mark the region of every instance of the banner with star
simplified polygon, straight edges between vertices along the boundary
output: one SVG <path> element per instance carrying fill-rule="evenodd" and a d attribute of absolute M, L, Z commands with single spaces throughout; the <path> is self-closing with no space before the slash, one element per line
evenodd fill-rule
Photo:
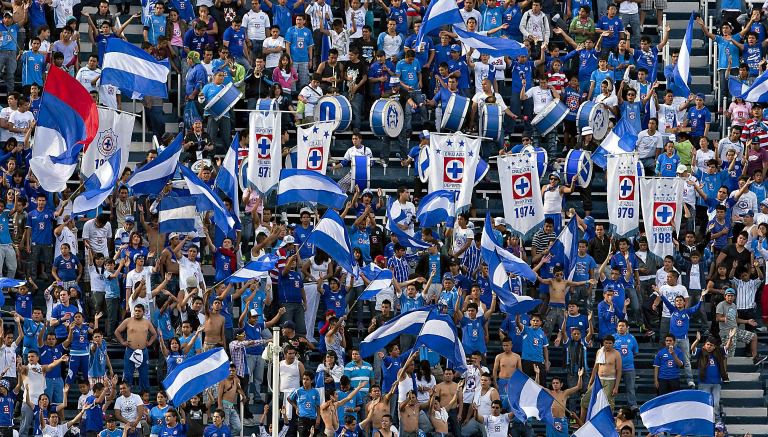
<path fill-rule="evenodd" d="M 642 175 L 638 174 L 638 158 L 637 153 L 607 155 L 607 180 L 618 182 L 607 184 L 607 203 L 610 226 L 610 234 L 619 237 L 627 237 L 634 236 L 638 231 L 640 210 L 639 199 L 638 178 Z"/>
<path fill-rule="evenodd" d="M 649 252 L 662 259 L 668 255 L 672 255 L 674 250 L 673 239 L 673 230 L 679 229 L 683 213 L 682 196 L 685 180 L 675 177 L 660 177 L 652 178 L 642 177 L 640 181 L 640 188 L 642 195 L 642 207 L 646 233 L 649 245 Z"/>
<path fill-rule="evenodd" d="M 277 187 L 282 166 L 281 139 L 281 113 L 269 113 L 261 111 L 254 111 L 249 114 L 249 143 L 247 163 L 243 163 L 240 169 L 240 174 L 247 174 L 248 184 L 253 187 L 262 195 Z"/>
<path fill-rule="evenodd" d="M 330 147 L 332 136 L 335 126 L 335 122 L 315 122 L 313 124 L 297 128 L 297 168 L 317 171 L 322 174 L 325 174 L 328 160 L 330 153 Z"/>
<path fill-rule="evenodd" d="M 115 151 L 120 150 L 122 154 L 121 162 L 123 167 L 127 164 L 135 119 L 134 115 L 108 108 L 99 107 L 99 130 L 93 141 L 84 148 L 80 170 L 86 180 L 101 166 L 105 164 Z"/>
<path fill-rule="evenodd" d="M 430 193 L 440 190 L 448 190 L 457 192 L 456 211 L 459 213 L 469 208 L 471 204 L 473 190 L 475 183 L 475 175 L 480 159 L 480 139 L 464 135 L 460 133 L 431 133 L 429 149 L 428 186 Z"/>
<path fill-rule="evenodd" d="M 506 222 L 514 233 L 520 236 L 523 241 L 530 240 L 535 232 L 543 225 L 544 217 L 543 204 L 537 164 L 535 155 L 530 153 L 521 153 L 501 156 L 497 160 L 504 212 Z"/>

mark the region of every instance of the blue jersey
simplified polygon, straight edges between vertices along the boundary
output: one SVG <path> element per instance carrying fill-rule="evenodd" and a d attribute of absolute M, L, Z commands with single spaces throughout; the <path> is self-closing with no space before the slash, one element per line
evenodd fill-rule
<path fill-rule="evenodd" d="M 418 40 L 417 35 L 413 34 L 406 38 L 404 45 L 414 50 L 415 54 L 415 58 L 422 66 L 426 66 L 426 65 L 429 60 L 429 56 L 430 52 L 434 50 L 433 44 L 430 38 L 426 38 L 425 37 L 420 47 Z M 426 78 L 422 78 L 422 80 L 426 80 Z"/>
<path fill-rule="evenodd" d="M 643 51 L 639 49 L 635 49 L 633 53 L 633 58 L 636 63 L 637 68 L 644 68 L 648 71 L 648 75 L 652 73 L 654 66 L 657 62 L 658 56 L 659 51 L 657 47 L 652 46 L 649 51 Z M 651 78 L 651 81 L 655 80 L 655 78 Z"/>
<path fill-rule="evenodd" d="M 582 257 L 578 254 L 572 266 L 573 277 L 572 278 L 573 281 L 585 281 L 589 280 L 592 276 L 592 272 L 597 268 L 597 264 L 592 256 L 588 254 Z"/>
<path fill-rule="evenodd" d="M 572 328 L 579 328 L 582 339 L 586 336 L 588 329 L 589 324 L 587 316 L 581 314 L 574 316 L 568 314 L 565 319 L 565 333 L 570 341 Z"/>
<path fill-rule="evenodd" d="M 36 84 L 42 87 L 43 85 L 43 73 L 45 70 L 45 56 L 38 52 L 33 52 L 30 50 L 24 52 L 21 59 L 22 65 L 22 85 L 25 86 Z"/>
<path fill-rule="evenodd" d="M 307 243 L 306 241 L 314 229 L 312 225 L 310 225 L 306 228 L 300 225 L 295 228 L 293 235 L 296 241 L 296 245 L 300 246 L 299 254 L 302 259 L 307 259 L 311 257 L 314 253 L 314 243 Z"/>
<path fill-rule="evenodd" d="M 522 88 L 522 79 L 525 79 L 526 83 L 526 91 L 532 87 L 532 71 L 535 69 L 533 61 L 527 61 L 521 64 L 519 61 L 515 61 L 512 65 L 511 69 L 512 91 L 513 94 L 519 94 Z"/>
<path fill-rule="evenodd" d="M 9 390 L 5 396 L 0 396 L 0 426 L 7 427 L 13 426 L 13 417 L 15 404 L 17 395 L 12 391 Z"/>
<path fill-rule="evenodd" d="M 631 266 L 632 271 L 636 271 L 638 267 L 637 258 L 629 254 L 629 265 L 627 264 L 627 260 L 621 252 L 616 252 L 612 257 L 610 263 L 610 267 L 618 267 L 620 270 L 620 279 L 626 280 L 627 287 L 634 287 L 634 274 L 630 275 L 630 279 L 627 281 L 626 279 L 627 271 Z"/>
<path fill-rule="evenodd" d="M 158 432 L 159 437 L 186 437 L 187 433 L 187 425 L 178 423 L 175 427 L 169 427 L 164 423 L 161 427 L 159 433 Z"/>
<path fill-rule="evenodd" d="M 10 51 L 14 52 L 14 58 L 15 56 L 15 52 L 19 49 L 17 48 L 20 44 L 18 36 L 19 30 L 19 26 L 15 24 L 8 26 L 0 22 L 0 51 Z"/>
<path fill-rule="evenodd" d="M 32 313 L 32 297 L 29 293 L 25 294 L 21 294 L 17 293 L 15 300 L 15 311 L 20 315 L 26 319 L 31 319 Z"/>
<path fill-rule="evenodd" d="M 151 409 L 149 413 L 150 418 L 151 430 L 151 434 L 159 434 L 160 429 L 164 426 L 165 422 L 164 415 L 168 410 L 170 406 L 166 405 L 165 407 L 156 406 Z"/>
<path fill-rule="evenodd" d="M 105 428 L 104 424 L 102 407 L 103 403 L 99 404 L 96 403 L 97 396 L 89 395 L 86 400 L 86 403 L 93 406 L 84 412 L 83 422 L 85 423 L 85 432 L 99 432 Z"/>
<path fill-rule="evenodd" d="M 615 307 L 621 312 L 626 296 L 625 292 L 625 288 L 631 286 L 626 282 L 625 277 L 621 276 L 618 280 L 614 280 L 607 278 L 602 284 L 604 290 L 609 290 L 614 292 L 613 301 Z"/>
<path fill-rule="evenodd" d="M 448 64 L 448 69 L 451 74 L 456 71 L 460 71 L 460 76 L 458 79 L 458 89 L 466 89 L 470 88 L 469 70 L 465 59 L 460 58 L 457 60 L 449 59 Z"/>
<path fill-rule="evenodd" d="M 230 52 L 233 57 L 244 57 L 244 51 L 246 35 L 245 29 L 242 27 L 236 32 L 231 26 L 224 31 L 223 37 L 223 41 L 228 43 L 228 47 Z"/>
<path fill-rule="evenodd" d="M 720 371 L 720 367 L 715 360 L 713 354 L 708 354 L 707 365 L 705 371 L 704 378 L 700 378 L 700 383 L 709 384 L 720 384 L 722 383 Z M 697 348 L 691 358 L 692 361 L 697 359 L 703 352 L 702 348 Z M 696 372 L 697 376 L 701 373 Z"/>
<path fill-rule="evenodd" d="M 155 14 L 149 16 L 146 20 L 144 28 L 147 30 L 147 40 L 153 45 L 157 45 L 157 41 L 160 36 L 164 36 L 166 32 L 166 27 L 167 17 L 164 15 L 153 15 Z"/>
<path fill-rule="evenodd" d="M 415 89 L 420 89 L 419 82 L 419 77 L 421 70 L 421 63 L 415 59 L 410 63 L 404 60 L 400 60 L 397 64 L 396 69 L 396 73 L 399 75 L 401 83 Z"/>
<path fill-rule="evenodd" d="M 40 348 L 40 358 L 39 363 L 42 365 L 48 365 L 61 358 L 64 353 L 64 348 L 60 344 L 52 347 L 45 345 Z M 46 373 L 46 378 L 61 378 L 61 366 L 57 366 L 49 369 Z"/>
<path fill-rule="evenodd" d="M 290 55 L 294 62 L 309 62 L 309 47 L 314 46 L 312 33 L 307 27 L 290 27 L 285 36 L 286 42 L 290 44 Z"/>
<path fill-rule="evenodd" d="M 75 255 L 70 254 L 68 258 L 66 258 L 62 255 L 57 256 L 54 260 L 53 265 L 57 270 L 57 276 L 63 281 L 76 281 L 79 261 Z"/>
<path fill-rule="evenodd" d="M 402 35 L 406 35 L 408 32 L 407 11 L 408 7 L 404 3 L 400 3 L 402 4 L 397 8 L 390 6 L 390 11 L 388 15 L 387 14 L 387 19 L 394 19 L 396 23 L 396 32 Z"/>
<path fill-rule="evenodd" d="M 68 337 L 68 325 L 74 321 L 74 316 L 78 311 L 77 306 L 71 304 L 66 306 L 60 303 L 54 306 L 51 315 L 52 319 L 56 319 L 60 322 L 55 328 L 55 334 L 58 339 L 62 339 Z"/>
<path fill-rule="evenodd" d="M 204 430 L 204 437 L 233 437 L 231 431 L 227 425 L 222 425 L 221 427 L 217 427 L 213 424 L 209 424 Z"/>
<path fill-rule="evenodd" d="M 697 313 L 701 305 L 701 301 L 698 301 L 693 307 L 687 308 L 679 309 L 665 297 L 661 296 L 663 303 L 669 311 L 670 315 L 670 332 L 677 340 L 687 339 L 689 328 L 691 315 Z"/>
<path fill-rule="evenodd" d="M 370 233 L 368 228 L 360 229 L 357 225 L 350 228 L 349 236 L 352 248 L 359 248 L 363 256 L 364 261 L 367 263 L 371 263 L 370 246 Z"/>
<path fill-rule="evenodd" d="M 534 328 L 529 326 L 525 326 L 522 333 L 522 359 L 539 363 L 544 363 L 544 358 L 543 349 L 548 346 L 548 340 L 547 336 L 541 328 Z"/>
<path fill-rule="evenodd" d="M 479 25 L 481 31 L 489 31 L 501 25 L 503 18 L 503 9 L 500 5 L 492 8 L 483 3 L 484 4 L 480 4 L 481 18 Z"/>
<path fill-rule="evenodd" d="M 654 359 L 653 366 L 659 368 L 658 375 L 658 379 L 671 380 L 678 380 L 680 373 L 680 369 L 675 361 L 673 356 L 666 347 L 660 350 L 659 350 Z M 674 348 L 674 353 L 676 357 L 682 361 L 683 353 L 679 348 Z"/>
<path fill-rule="evenodd" d="M 400 357 L 392 357 L 388 355 L 382 359 L 382 391 L 388 392 L 397 379 L 397 375 L 403 363 L 403 359 Z"/>
<path fill-rule="evenodd" d="M 693 137 L 703 136 L 706 124 L 711 123 L 711 114 L 709 110 L 705 107 L 698 109 L 694 107 L 689 110 L 688 115 L 688 124 L 691 129 L 690 135 Z"/>
<path fill-rule="evenodd" d="M 24 334 L 23 343 L 24 354 L 30 350 L 39 352 L 39 348 L 37 339 L 40 333 L 44 328 L 44 324 L 41 322 L 36 322 L 29 318 L 25 317 L 24 322 L 22 326 L 22 330 Z"/>
<path fill-rule="evenodd" d="M 582 88 L 589 85 L 592 72 L 598 70 L 598 52 L 594 49 L 589 50 L 585 49 L 579 50 L 579 71 L 578 75 Z"/>
<path fill-rule="evenodd" d="M 286 7 L 273 2 L 273 24 L 277 25 L 280 29 L 280 35 L 284 37 L 287 35 L 287 31 L 291 28 L 292 24 L 292 14 L 291 10 Z"/>
<path fill-rule="evenodd" d="M 564 88 L 561 94 L 563 99 L 563 103 L 565 104 L 568 109 L 568 112 L 565 119 L 569 121 L 576 121 L 577 113 L 581 103 L 581 91 L 578 89 L 574 89 L 569 86 Z"/>
<path fill-rule="evenodd" d="M 502 30 L 507 36 L 507 37 L 518 41 L 522 41 L 522 34 L 519 29 L 522 16 L 522 12 L 519 6 L 516 4 L 506 8 L 503 13 L 503 23 L 508 25 L 507 29 Z"/>
<path fill-rule="evenodd" d="M 598 305 L 598 322 L 599 338 L 604 338 L 608 335 L 613 335 L 616 333 L 616 329 L 619 318 L 617 314 L 617 303 L 614 299 L 614 305 L 612 309 L 605 301 L 601 301 Z"/>
<path fill-rule="evenodd" d="M 31 229 L 31 233 L 30 238 L 33 245 L 53 245 L 53 212 L 47 209 L 40 211 L 34 209 L 28 213 L 27 222 L 27 227 Z"/>
<path fill-rule="evenodd" d="M 602 44 L 602 48 L 613 48 L 618 46 L 618 42 L 624 29 L 623 21 L 617 16 L 610 18 L 607 16 L 601 16 L 595 24 L 595 28 L 605 31 L 613 31 L 613 33 L 607 37 L 603 37 Z"/>
<path fill-rule="evenodd" d="M 291 271 L 285 276 L 281 275 L 279 282 L 280 302 L 287 303 L 301 303 L 302 301 L 301 291 L 303 288 L 303 277 L 300 272 Z"/>
<path fill-rule="evenodd" d="M 89 353 L 89 326 L 83 323 L 80 327 L 76 326 L 72 328 L 72 340 L 70 346 L 70 356 L 87 356 Z"/>
<path fill-rule="evenodd" d="M 643 110 L 642 103 L 638 101 L 631 102 L 626 101 L 621 104 L 621 114 L 635 129 L 639 133 L 642 129 L 642 114 Z"/>
<path fill-rule="evenodd" d="M 98 378 L 106 375 L 107 357 L 106 342 L 102 340 L 101 344 L 96 346 L 91 352 L 90 350 L 89 361 L 88 376 Z"/>
<path fill-rule="evenodd" d="M 230 256 L 222 253 L 220 249 L 216 249 L 213 262 L 215 267 L 215 281 L 218 282 L 222 281 L 233 274 L 238 267 L 232 261 L 236 259 L 236 258 Z"/>
<path fill-rule="evenodd" d="M 680 158 L 678 154 L 674 153 L 671 157 L 664 153 L 659 155 L 657 159 L 656 172 L 659 176 L 664 177 L 676 177 L 677 168 L 680 163 Z"/>
<path fill-rule="evenodd" d="M 622 371 L 629 371 L 634 370 L 634 356 L 639 353 L 639 346 L 634 336 L 628 333 L 623 335 L 616 333 L 618 334 L 614 334 L 615 341 L 614 348 L 621 354 L 622 362 Z"/>
<path fill-rule="evenodd" d="M 487 352 L 484 335 L 484 319 L 483 315 L 478 315 L 474 320 L 466 316 L 461 321 L 462 341 L 462 345 L 464 348 L 465 354 L 470 354 L 475 351 L 479 351 L 484 354 Z"/>
<path fill-rule="evenodd" d="M 337 317 L 343 317 L 346 313 L 346 299 L 347 291 L 343 286 L 335 292 L 331 291 L 329 285 L 324 283 L 323 288 L 322 300 L 327 311 L 329 310 L 333 310 Z"/>
<path fill-rule="evenodd" d="M 290 394 L 289 399 L 297 405 L 298 409 L 298 417 L 307 418 L 315 419 L 321 402 L 319 392 L 314 388 L 306 389 L 301 387 Z"/>
<path fill-rule="evenodd" d="M 754 77 L 760 75 L 760 63 L 763 57 L 763 51 L 760 43 L 756 43 L 753 45 L 746 43 L 744 46 L 742 57 L 742 61 L 748 65 L 749 69 L 749 75 Z"/>

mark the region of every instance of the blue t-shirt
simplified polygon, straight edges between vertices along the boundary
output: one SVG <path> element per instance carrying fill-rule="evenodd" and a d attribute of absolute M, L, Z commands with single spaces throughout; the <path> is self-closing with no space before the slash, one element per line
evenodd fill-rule
<path fill-rule="evenodd" d="M 626 101 L 621 104 L 621 114 L 635 129 L 639 133 L 642 129 L 642 104 L 638 101 L 631 102 Z"/>
<path fill-rule="evenodd" d="M 574 316 L 568 314 L 565 319 L 565 333 L 570 341 L 571 337 L 571 332 L 572 328 L 576 327 L 580 330 L 582 339 L 586 336 L 588 329 L 588 319 L 586 315 L 581 314 Z"/>
<path fill-rule="evenodd" d="M 89 326 L 85 323 L 80 326 L 74 326 L 72 329 L 72 340 L 70 346 L 70 356 L 87 356 L 89 348 Z"/>
<path fill-rule="evenodd" d="M 760 43 L 755 43 L 754 45 L 750 45 L 746 43 L 743 50 L 742 57 L 742 61 L 748 65 L 749 69 L 749 76 L 758 76 L 760 73 L 760 63 L 763 57 L 763 51 Z"/>
<path fill-rule="evenodd" d="M 503 8 L 500 6 L 493 7 L 489 7 L 484 3 L 480 4 L 481 19 L 479 25 L 481 31 L 488 31 L 494 29 L 502 24 L 503 14 Z M 497 35 L 488 35 L 491 36 L 499 36 Z"/>
<path fill-rule="evenodd" d="M 164 15 L 153 15 L 155 14 L 149 16 L 146 20 L 144 28 L 148 31 L 147 36 L 148 41 L 153 45 L 157 45 L 157 41 L 159 36 L 165 35 L 166 31 L 166 25 L 167 17 Z"/>
<path fill-rule="evenodd" d="M 616 333 L 618 334 L 614 334 L 615 341 L 614 348 L 621 354 L 622 362 L 622 371 L 629 371 L 634 370 L 634 356 L 639 353 L 639 346 L 634 336 L 629 333 L 623 335 Z"/>
<path fill-rule="evenodd" d="M 187 433 L 187 425 L 179 423 L 174 427 L 170 428 L 164 423 L 161 427 L 159 433 L 159 437 L 186 437 Z"/>
<path fill-rule="evenodd" d="M 522 34 L 519 29 L 519 27 L 522 17 L 522 12 L 519 6 L 516 4 L 506 8 L 503 13 L 503 23 L 508 25 L 507 29 L 501 30 L 506 34 L 508 38 L 520 41 L 522 40 Z"/>
<path fill-rule="evenodd" d="M 326 310 L 333 310 L 337 317 L 343 317 L 346 313 L 346 300 L 347 290 L 342 286 L 335 292 L 331 291 L 328 284 L 324 284 L 323 289 L 322 300 Z"/>
<path fill-rule="evenodd" d="M 670 313 L 670 333 L 677 339 L 686 339 L 688 334 L 690 322 L 690 316 L 698 311 L 701 305 L 701 301 L 697 302 L 697 304 L 692 307 L 688 308 L 679 309 L 665 297 L 661 296 L 664 305 L 666 306 Z"/>
<path fill-rule="evenodd" d="M 728 172 L 725 170 L 720 170 L 713 174 L 699 170 L 696 170 L 695 176 L 702 185 L 701 190 L 706 194 L 708 199 L 715 198 L 720 187 L 726 183 L 728 178 Z M 705 205 L 703 199 L 699 196 L 697 196 L 697 204 Z"/>
<path fill-rule="evenodd" d="M 290 55 L 294 62 L 309 62 L 309 47 L 314 46 L 312 33 L 308 28 L 304 27 L 300 28 L 293 26 L 288 29 L 288 30 L 285 36 L 285 41 L 290 43 Z"/>
<path fill-rule="evenodd" d="M 739 50 L 732 42 L 727 40 L 720 35 L 716 35 L 715 41 L 718 45 L 718 69 L 720 70 L 729 68 L 729 58 L 730 60 L 731 66 L 739 64 Z M 741 37 L 738 33 L 732 36 L 732 41 L 741 42 Z"/>
<path fill-rule="evenodd" d="M 22 328 L 24 334 L 23 343 L 23 349 L 24 353 L 31 350 L 34 351 L 39 351 L 39 348 L 37 340 L 40 332 L 44 328 L 44 324 L 41 322 L 36 322 L 31 319 L 25 317 L 24 322 Z"/>
<path fill-rule="evenodd" d="M 245 29 L 242 27 L 236 32 L 231 26 L 224 31 L 223 37 L 223 41 L 228 43 L 229 51 L 233 57 L 244 57 L 244 50 L 246 35 Z"/>
<path fill-rule="evenodd" d="M 614 305 L 612 309 L 605 301 L 601 301 L 598 305 L 598 326 L 599 338 L 604 338 L 608 335 L 614 335 L 616 332 L 617 324 L 619 319 L 617 316 L 616 304 L 614 299 Z"/>
<path fill-rule="evenodd" d="M 415 54 L 415 59 L 423 66 L 425 66 L 429 60 L 430 52 L 434 50 L 433 44 L 430 38 L 424 38 L 421 48 L 419 46 L 417 35 L 413 34 L 406 38 L 404 45 L 414 50 Z M 427 78 L 422 78 L 423 81 Z"/>
<path fill-rule="evenodd" d="M 638 269 L 637 258 L 630 253 L 629 260 L 630 266 L 627 265 L 627 261 L 623 254 L 617 251 L 612 257 L 610 263 L 611 267 L 620 267 L 620 274 L 621 278 L 625 278 L 627 273 L 628 268 L 631 267 L 634 272 Z M 634 287 L 634 275 L 630 275 L 630 278 L 627 282 L 627 287 Z"/>
<path fill-rule="evenodd" d="M 532 73 L 535 67 L 534 62 L 529 60 L 522 64 L 518 61 L 514 61 L 511 68 L 512 94 L 519 94 L 522 88 L 522 78 L 524 78 L 526 82 L 526 91 L 533 86 Z"/>
<path fill-rule="evenodd" d="M 57 319 L 60 323 L 55 328 L 55 334 L 58 339 L 65 338 L 68 336 L 68 325 L 74 321 L 74 316 L 78 311 L 77 306 L 71 304 L 66 306 L 60 303 L 54 306 L 51 315 L 52 319 Z"/>
<path fill-rule="evenodd" d="M 579 71 L 578 75 L 582 90 L 584 86 L 589 87 L 590 80 L 592 72 L 598 70 L 598 52 L 594 49 L 589 50 L 583 49 L 579 51 Z"/>
<path fill-rule="evenodd" d="M 404 60 L 400 60 L 397 64 L 395 72 L 399 75 L 401 83 L 406 85 L 414 89 L 419 89 L 419 75 L 421 71 L 421 63 L 415 58 L 410 64 Z"/>
<path fill-rule="evenodd" d="M 382 391 L 388 392 L 397 379 L 397 375 L 403 363 L 403 357 L 392 357 L 388 355 L 382 359 Z"/>
<path fill-rule="evenodd" d="M 45 69 L 45 56 L 41 53 L 36 53 L 29 50 L 24 52 L 21 59 L 22 65 L 22 85 L 27 86 L 33 84 L 43 85 L 43 73 Z"/>
<path fill-rule="evenodd" d="M 160 429 L 165 425 L 165 421 L 164 416 L 165 412 L 167 412 L 170 407 L 168 404 L 164 407 L 156 406 L 151 409 L 149 413 L 151 426 L 150 434 L 159 434 Z"/>
<path fill-rule="evenodd" d="M 71 254 L 70 253 L 69 258 L 64 258 L 64 256 L 60 255 L 55 258 L 53 262 L 53 267 L 56 267 L 57 271 L 57 274 L 62 281 L 74 281 L 77 277 L 77 268 L 79 264 L 79 261 L 75 255 Z"/>
<path fill-rule="evenodd" d="M 680 163 L 680 159 L 679 154 L 675 153 L 670 157 L 665 153 L 658 155 L 656 169 L 659 176 L 664 177 L 676 177 L 677 168 Z"/>
<path fill-rule="evenodd" d="M 61 358 L 64 353 L 64 348 L 60 344 L 53 347 L 45 345 L 40 348 L 40 358 L 39 363 L 42 365 L 48 365 Z M 57 366 L 49 369 L 46 373 L 46 378 L 61 378 L 61 366 Z M 66 336 L 60 338 L 65 338 Z"/>
<path fill-rule="evenodd" d="M 689 126 L 691 129 L 690 135 L 694 137 L 699 136 L 704 136 L 705 124 L 711 123 L 711 114 L 708 108 L 704 107 L 701 109 L 693 108 L 689 109 L 688 116 Z"/>
<path fill-rule="evenodd" d="M 27 225 L 31 230 L 31 243 L 34 245 L 53 245 L 53 212 L 48 209 L 41 211 L 34 209 L 28 213 L 27 221 Z"/>
<path fill-rule="evenodd" d="M 462 338 L 462 345 L 464 348 L 465 354 L 470 354 L 475 351 L 478 351 L 484 354 L 487 352 L 484 336 L 484 315 L 478 314 L 474 320 L 466 316 L 463 317 L 460 323 L 461 324 Z"/>
<path fill-rule="evenodd" d="M 287 276 L 281 275 L 279 283 L 280 297 L 280 302 L 287 303 L 301 303 L 302 301 L 301 291 L 303 287 L 303 277 L 301 273 L 292 270 L 288 272 Z"/>
<path fill-rule="evenodd" d="M 300 246 L 299 254 L 302 259 L 307 259 L 311 257 L 314 253 L 314 243 L 306 243 L 306 241 L 314 229 L 312 225 L 309 225 L 306 229 L 300 225 L 295 228 L 293 235 L 296 241 L 296 245 Z"/>
<path fill-rule="evenodd" d="M 366 263 L 371 263 L 370 246 L 370 233 L 367 227 L 361 230 L 358 226 L 354 226 L 350 228 L 349 236 L 352 248 L 359 248 L 362 254 L 363 258 Z"/>
<path fill-rule="evenodd" d="M 301 387 L 288 396 L 291 401 L 295 402 L 298 408 L 298 417 L 307 418 L 315 419 L 317 416 L 317 412 L 321 403 L 319 392 L 314 388 L 306 389 Z"/>
<path fill-rule="evenodd" d="M 404 2 L 398 7 L 390 6 L 390 12 L 387 16 L 387 19 L 394 19 L 396 23 L 396 30 L 398 34 L 405 35 L 408 33 L 408 29 L 407 14 L 408 7 Z"/>
<path fill-rule="evenodd" d="M 658 351 L 654 359 L 653 366 L 659 368 L 658 375 L 658 379 L 671 380 L 678 380 L 680 373 L 680 369 L 677 365 L 672 355 L 666 347 Z M 682 362 L 683 353 L 680 349 L 675 347 L 674 349 L 674 353 Z"/>
<path fill-rule="evenodd" d="M 525 326 L 522 333 L 522 359 L 543 364 L 544 358 L 543 349 L 548 346 L 548 339 L 542 328 L 534 328 L 529 326 Z"/>
<path fill-rule="evenodd" d="M 602 282 L 603 290 L 610 290 L 614 292 L 613 301 L 615 308 L 620 312 L 623 307 L 626 296 L 625 292 L 625 288 L 630 286 L 626 281 L 624 276 L 622 276 L 617 280 L 613 280 L 608 278 Z"/>
<path fill-rule="evenodd" d="M 699 381 L 700 383 L 709 384 L 721 384 L 722 382 L 719 366 L 715 360 L 713 354 L 709 354 L 706 369 L 704 374 L 704 378 Z M 701 348 L 697 348 L 691 358 L 692 361 L 699 358 L 703 351 Z M 701 374 L 698 372 L 694 372 L 698 375 Z"/>
<path fill-rule="evenodd" d="M 597 264 L 592 256 L 588 254 L 582 257 L 578 255 L 572 265 L 573 276 L 572 281 L 585 281 L 589 280 L 592 276 L 591 274 L 593 270 L 597 268 Z"/>
<path fill-rule="evenodd" d="M 17 48 L 20 43 L 18 38 L 19 26 L 16 24 L 11 24 L 10 26 L 6 26 L 2 23 L 0 23 L 0 51 L 13 51 L 14 53 L 18 50 Z"/>
<path fill-rule="evenodd" d="M 613 80 L 613 72 L 610 70 L 602 71 L 598 69 L 592 71 L 590 77 L 590 81 L 595 83 L 595 91 L 594 95 L 597 95 L 599 93 L 600 85 L 605 79 L 609 79 Z"/>
<path fill-rule="evenodd" d="M 17 293 L 15 300 L 15 309 L 17 313 L 26 319 L 30 319 L 32 315 L 32 297 L 29 293 L 23 294 Z"/>
<path fill-rule="evenodd" d="M 86 398 L 86 403 L 93 406 L 85 412 L 83 420 L 85 423 L 85 432 L 99 432 L 105 428 L 104 424 L 103 415 L 102 404 L 96 404 L 97 396 L 91 395 Z"/>
<path fill-rule="evenodd" d="M 639 49 L 635 49 L 633 53 L 633 57 L 636 63 L 638 69 L 641 68 L 645 68 L 648 72 L 648 74 L 651 74 L 654 65 L 657 61 L 659 51 L 656 46 L 652 46 L 647 53 Z M 655 80 L 652 77 L 651 80 Z"/>
<path fill-rule="evenodd" d="M 611 35 L 604 37 L 601 44 L 603 48 L 613 48 L 618 46 L 618 42 L 624 29 L 623 23 L 620 17 L 615 15 L 612 19 L 607 16 L 601 16 L 595 24 L 595 29 L 614 31 Z"/>
<path fill-rule="evenodd" d="M 216 427 L 214 424 L 209 424 L 204 430 L 204 437 L 232 437 L 232 434 L 228 426 L 224 424 L 220 427 Z"/>
<path fill-rule="evenodd" d="M 459 58 L 458 60 L 450 59 L 448 61 L 448 69 L 451 74 L 456 71 L 460 71 L 460 76 L 458 79 L 458 89 L 466 89 L 470 88 L 469 70 L 465 59 Z"/>

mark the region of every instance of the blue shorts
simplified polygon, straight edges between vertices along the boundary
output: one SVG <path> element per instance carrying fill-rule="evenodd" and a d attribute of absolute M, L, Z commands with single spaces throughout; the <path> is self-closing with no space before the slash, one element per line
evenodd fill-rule
<path fill-rule="evenodd" d="M 554 424 L 547 424 L 546 429 L 546 437 L 568 437 L 568 421 L 567 417 L 560 417 L 558 418 L 554 418 Z"/>

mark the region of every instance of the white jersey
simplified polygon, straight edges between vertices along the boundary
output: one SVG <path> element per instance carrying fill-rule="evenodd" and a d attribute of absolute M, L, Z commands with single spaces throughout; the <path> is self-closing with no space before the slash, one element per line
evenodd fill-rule
<path fill-rule="evenodd" d="M 509 414 L 502 414 L 498 416 L 489 415 L 484 417 L 484 421 L 483 424 L 486 430 L 487 437 L 506 437 L 508 434 L 510 419 Z"/>

